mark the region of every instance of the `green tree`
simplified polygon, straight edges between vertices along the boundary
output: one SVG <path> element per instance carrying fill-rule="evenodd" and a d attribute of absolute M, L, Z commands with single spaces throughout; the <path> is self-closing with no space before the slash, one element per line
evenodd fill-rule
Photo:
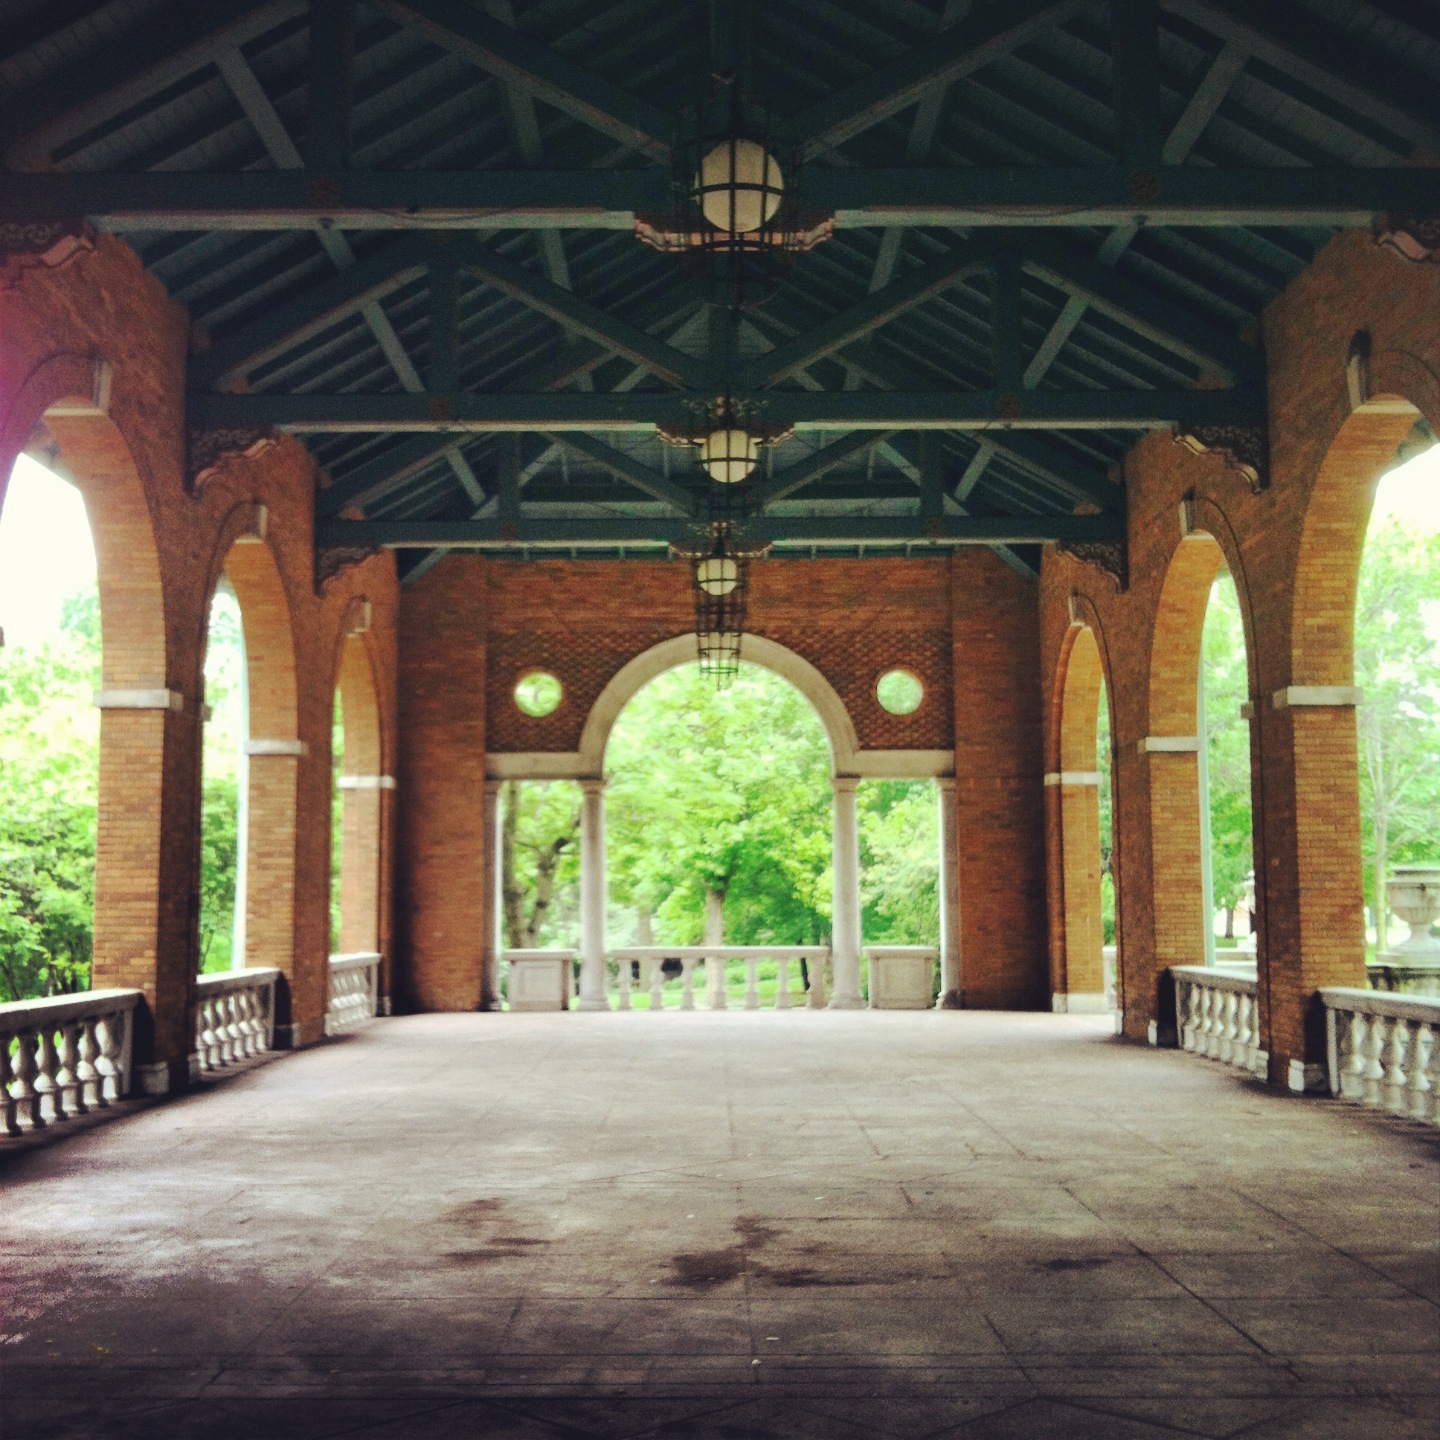
<path fill-rule="evenodd" d="M 631 702 L 612 733 L 608 758 L 608 847 L 612 899 L 635 912 L 637 933 L 652 915 L 655 938 L 662 943 L 698 943 L 707 937 L 738 944 L 821 943 L 829 936 L 830 866 L 829 752 L 822 727 L 810 706 L 794 688 L 764 671 L 746 665 L 731 688 L 719 692 L 688 665 L 658 678 Z"/>
<path fill-rule="evenodd" d="M 1214 903 L 1233 910 L 1253 863 L 1252 811 L 1249 724 L 1240 711 L 1249 698 L 1247 654 L 1236 586 L 1227 572 L 1222 572 L 1212 587 L 1203 629 L 1203 662 L 1210 800 L 1210 825 Z"/>
<path fill-rule="evenodd" d="M 506 946 L 523 949 L 552 945 L 574 948 L 578 939 L 578 841 L 581 803 L 577 786 L 571 782 L 508 782 L 502 788 L 502 903 Z"/>
<path fill-rule="evenodd" d="M 93 591 L 65 603 L 58 639 L 42 646 L 0 648 L 0 894 L 0 999 L 12 1000 L 79 991 L 89 987 L 92 943 L 99 716 L 90 699 L 100 677 L 99 599 Z"/>
<path fill-rule="evenodd" d="M 200 867 L 199 968 L 202 974 L 225 970 L 231 967 L 238 851 L 239 753 L 244 727 L 244 651 L 243 628 L 238 602 L 227 586 L 220 587 L 213 600 L 209 620 L 204 668 L 206 702 L 211 712 L 203 734 Z"/>
<path fill-rule="evenodd" d="M 1364 694 L 1357 716 L 1363 849 L 1366 861 L 1366 893 L 1375 915 L 1378 944 L 1384 948 L 1390 921 L 1385 879 L 1394 864 L 1440 859 L 1440 534 L 1418 535 L 1392 519 L 1376 525 L 1367 538 L 1360 571 L 1355 612 L 1355 681 Z"/>
<path fill-rule="evenodd" d="M 866 942 L 885 944 L 936 944 L 939 932 L 939 850 L 937 802 L 932 781 L 879 781 L 862 784 L 859 795 L 862 882 L 863 932 Z"/>

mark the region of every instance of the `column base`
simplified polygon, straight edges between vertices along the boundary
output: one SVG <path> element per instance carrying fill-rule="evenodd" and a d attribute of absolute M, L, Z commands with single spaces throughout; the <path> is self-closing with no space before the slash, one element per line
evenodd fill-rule
<path fill-rule="evenodd" d="M 1287 1087 L 1292 1093 L 1301 1094 L 1328 1093 L 1328 1077 L 1324 1064 L 1307 1063 L 1297 1059 L 1291 1059 L 1288 1066 Z"/>
<path fill-rule="evenodd" d="M 867 1008 L 865 1000 L 859 996 L 848 996 L 832 995 L 827 1008 L 841 1010 L 858 1010 Z"/>
<path fill-rule="evenodd" d="M 149 1096 L 163 1096 L 172 1092 L 172 1081 L 171 1068 L 169 1062 L 158 1062 L 153 1064 L 133 1066 L 131 1072 L 131 1094 Z M 198 1072 L 198 1056 L 193 1057 Z"/>
<path fill-rule="evenodd" d="M 609 1011 L 611 1007 L 607 998 L 580 997 L 575 1008 L 580 1011 Z"/>
<path fill-rule="evenodd" d="M 936 1001 L 934 1008 L 938 1010 L 960 1010 L 964 1008 L 962 995 L 959 989 L 942 992 Z"/>
<path fill-rule="evenodd" d="M 1052 1012 L 1058 1014 L 1110 1014 L 1111 1007 L 1104 992 L 1072 992 L 1052 994 Z"/>

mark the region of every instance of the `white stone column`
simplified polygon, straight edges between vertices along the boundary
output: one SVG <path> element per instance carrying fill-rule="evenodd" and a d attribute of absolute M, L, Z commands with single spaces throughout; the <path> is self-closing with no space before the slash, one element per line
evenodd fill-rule
<path fill-rule="evenodd" d="M 502 839 L 499 801 L 502 781 L 488 779 L 483 783 L 482 818 L 485 839 L 482 878 L 485 920 L 481 940 L 481 979 L 479 1008 L 483 1011 L 500 1010 L 498 974 L 502 951 L 501 856 Z"/>
<path fill-rule="evenodd" d="M 605 814 L 604 799 L 605 781 L 601 778 L 580 779 L 582 794 L 581 841 L 581 963 L 579 1006 L 580 1010 L 604 1010 L 609 1008 L 606 993 L 606 922 L 607 900 L 605 864 Z"/>
<path fill-rule="evenodd" d="M 829 1008 L 862 1008 L 864 1004 L 859 983 L 861 924 L 857 795 L 857 778 L 836 776 L 832 780 L 834 799 L 832 845 L 833 863 L 832 936 L 833 990 Z"/>
<path fill-rule="evenodd" d="M 939 858 L 938 895 L 939 907 L 941 986 L 936 1009 L 962 1009 L 961 954 L 960 950 L 958 853 L 956 783 L 954 777 L 939 777 L 936 782 L 938 792 Z"/>

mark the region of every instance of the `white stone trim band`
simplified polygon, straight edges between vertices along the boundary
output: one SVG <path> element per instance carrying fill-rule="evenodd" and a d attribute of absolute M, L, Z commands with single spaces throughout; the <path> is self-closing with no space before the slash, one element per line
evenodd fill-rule
<path fill-rule="evenodd" d="M 308 755 L 308 745 L 299 739 L 249 739 L 244 744 L 244 753 L 250 757 L 280 756 L 301 757 Z"/>
<path fill-rule="evenodd" d="M 94 706 L 103 709 L 164 710 L 180 713 L 184 707 L 184 697 L 182 693 L 166 688 L 150 689 L 99 689 L 94 691 L 92 697 Z"/>
<path fill-rule="evenodd" d="M 1330 686 L 1289 686 L 1275 692 L 1272 697 L 1273 708 L 1277 711 L 1293 708 L 1325 707 L 1354 708 L 1363 702 L 1363 691 L 1356 687 Z"/>
<path fill-rule="evenodd" d="M 394 790 L 396 786 L 395 776 L 386 775 L 342 774 L 337 777 L 337 788 L 344 790 Z"/>
<path fill-rule="evenodd" d="M 1198 753 L 1199 741 L 1197 736 L 1146 736 L 1137 743 L 1137 750 L 1140 754 L 1155 753 Z"/>
<path fill-rule="evenodd" d="M 1098 787 L 1102 782 L 1101 771 L 1060 771 L 1058 772 L 1047 772 L 1044 776 L 1044 786 L 1089 786 Z"/>

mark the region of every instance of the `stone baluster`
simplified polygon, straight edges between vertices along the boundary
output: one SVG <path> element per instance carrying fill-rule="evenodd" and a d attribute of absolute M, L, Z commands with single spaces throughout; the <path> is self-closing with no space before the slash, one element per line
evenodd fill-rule
<path fill-rule="evenodd" d="M 55 1081 L 57 1062 L 53 1029 L 47 1024 L 38 1031 L 36 1072 L 33 1077 L 33 1090 L 35 1094 L 35 1112 L 37 1116 L 44 1113 L 46 1120 L 61 1120 L 65 1118 L 63 1100 L 58 1094 Z"/>
<path fill-rule="evenodd" d="M 1382 1100 L 1386 1043 L 1386 1017 L 1369 1015 L 1363 1050 L 1365 1064 L 1362 1074 L 1362 1103 L 1378 1107 Z"/>
<path fill-rule="evenodd" d="M 1196 1049 L 1196 1039 L 1198 1024 L 1198 987 L 1182 980 L 1177 982 L 1177 1014 L 1179 1025 L 1180 1045 L 1184 1051 L 1193 1053 Z"/>
<path fill-rule="evenodd" d="M 663 983 L 664 979 L 663 968 L 663 960 L 659 957 L 651 957 L 649 961 L 650 969 L 650 978 L 649 991 L 651 1002 L 651 1011 L 657 1013 L 663 1009 Z"/>
<path fill-rule="evenodd" d="M 746 971 L 746 989 L 744 1003 L 744 1008 L 748 1010 L 758 1010 L 760 1006 L 760 998 L 758 986 L 758 957 L 748 955 L 745 959 Z"/>
<path fill-rule="evenodd" d="M 1410 1069 L 1410 1087 L 1408 1112 L 1413 1118 L 1424 1121 L 1436 1120 L 1436 1061 L 1435 1026 L 1423 1022 L 1418 1025 L 1414 1039 Z"/>
<path fill-rule="evenodd" d="M 1340 1083 L 1341 1093 L 1344 1098 L 1357 1102 L 1363 1099 L 1366 1062 L 1366 1041 L 1368 1033 L 1367 1017 L 1357 1012 L 1351 1012 L 1344 1020 L 1344 1031 Z"/>
<path fill-rule="evenodd" d="M 0 1121 L 6 1134 L 14 1136 L 21 1133 L 18 1117 L 18 1103 L 11 1089 L 16 1077 L 11 1052 L 11 1042 L 8 1037 L 0 1037 Z"/>
<path fill-rule="evenodd" d="M 726 960 L 718 956 L 711 956 L 706 958 L 707 983 L 709 1008 L 721 1010 L 728 1008 L 728 998 L 726 992 Z"/>
<path fill-rule="evenodd" d="M 227 1044 L 227 1059 L 236 1060 L 253 1056 L 256 1052 L 256 998 L 253 991 L 238 991 L 226 997 L 227 1011 L 227 1023 L 225 1029 Z"/>
<path fill-rule="evenodd" d="M 827 1006 L 826 985 L 826 958 L 822 955 L 808 966 L 809 988 L 805 1008 L 822 1009 Z"/>
<path fill-rule="evenodd" d="M 1391 1019 L 1383 1061 L 1385 1073 L 1383 1083 L 1383 1106 L 1393 1113 L 1405 1114 L 1408 1109 L 1408 1077 L 1406 1071 L 1412 1034 L 1411 1023 L 1403 1018 Z"/>
<path fill-rule="evenodd" d="M 632 966 L 634 962 L 629 958 L 622 958 L 617 962 L 618 1010 L 627 1011 L 632 1008 L 631 996 L 632 988 Z"/>
<path fill-rule="evenodd" d="M 63 1114 L 78 1115 L 86 1112 L 78 1072 L 79 1064 L 78 1043 L 79 1021 L 71 1020 L 63 1023 L 59 1030 L 58 1063 L 54 1091 L 58 1119 Z"/>
<path fill-rule="evenodd" d="M 775 1006 L 777 1010 L 791 1008 L 791 997 L 789 991 L 789 970 L 790 962 L 788 958 L 780 957 L 777 961 L 777 986 L 775 1000 Z"/>
<path fill-rule="evenodd" d="M 23 1031 L 16 1036 L 17 1048 L 13 1063 L 13 1079 L 11 1091 L 15 1099 L 17 1118 L 35 1129 L 43 1128 L 46 1122 L 41 1112 L 40 1097 L 35 1085 L 37 1071 L 35 1051 L 37 1037 L 33 1032 Z"/>
<path fill-rule="evenodd" d="M 1252 1070 L 1255 1057 L 1254 1053 L 1257 1039 L 1256 1010 L 1256 1001 L 1254 996 L 1246 994 L 1237 997 L 1239 1001 L 1237 1025 L 1237 1033 L 1234 1051 L 1236 1062 L 1248 1070 Z"/>
<path fill-rule="evenodd" d="M 99 1043 L 97 1033 L 98 1017 L 85 1017 L 80 1024 L 77 1042 L 77 1098 L 85 1109 L 104 1105 L 103 1082 L 95 1063 L 99 1053 Z"/>
<path fill-rule="evenodd" d="M 122 1072 L 122 1051 L 124 1026 L 126 1022 L 123 1016 L 112 1014 L 101 1017 L 96 1032 L 99 1043 L 99 1054 L 96 1060 L 96 1068 L 101 1077 L 101 1092 L 105 1101 L 112 1102 L 122 1098 L 123 1077 Z"/>
<path fill-rule="evenodd" d="M 694 981 L 693 972 L 695 963 L 692 957 L 682 957 L 682 985 L 681 1010 L 695 1010 Z"/>

